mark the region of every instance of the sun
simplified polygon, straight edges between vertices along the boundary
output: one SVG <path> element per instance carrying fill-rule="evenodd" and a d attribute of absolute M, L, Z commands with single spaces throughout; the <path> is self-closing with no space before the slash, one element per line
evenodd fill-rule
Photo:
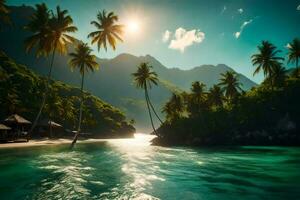
<path fill-rule="evenodd" d="M 140 25 L 138 21 L 136 20 L 129 20 L 126 26 L 127 31 L 130 33 L 136 34 L 137 33 L 140 31 Z"/>

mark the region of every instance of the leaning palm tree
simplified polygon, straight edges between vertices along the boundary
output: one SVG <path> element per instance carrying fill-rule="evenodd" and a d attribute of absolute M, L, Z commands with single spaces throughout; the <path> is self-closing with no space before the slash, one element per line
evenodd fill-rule
<path fill-rule="evenodd" d="M 72 148 L 75 144 L 77 140 L 79 134 L 81 130 L 82 114 L 82 109 L 84 98 L 84 94 L 83 90 L 84 82 L 85 72 L 91 71 L 92 72 L 97 69 L 99 68 L 99 64 L 96 61 L 96 56 L 91 54 L 92 53 L 92 49 L 87 45 L 89 44 L 79 43 L 77 47 L 75 48 L 75 52 L 69 54 L 71 58 L 69 62 L 69 64 L 72 70 L 76 68 L 78 68 L 82 78 L 81 83 L 81 99 L 79 113 L 79 117 L 77 131 L 72 142 L 71 146 Z"/>
<path fill-rule="evenodd" d="M 281 61 L 282 61 L 285 59 L 276 55 L 282 51 L 277 49 L 274 45 L 267 41 L 262 41 L 262 44 L 258 46 L 259 53 L 255 54 L 251 57 L 252 59 L 252 64 L 257 67 L 255 70 L 253 75 L 257 74 L 258 73 L 262 70 L 263 70 L 264 76 L 267 78 L 272 76 L 272 74 L 273 68 L 279 65 L 281 65 Z M 271 87 L 273 91 L 273 84 L 274 84 L 271 80 Z"/>
<path fill-rule="evenodd" d="M 33 124 L 29 132 L 30 134 L 35 127 L 39 119 L 46 101 L 49 89 L 49 85 L 52 73 L 53 64 L 55 57 L 56 52 L 59 52 L 61 54 L 65 54 L 67 51 L 67 44 L 75 41 L 75 38 L 69 35 L 69 33 L 77 32 L 77 28 L 73 25 L 73 21 L 67 10 L 61 10 L 58 5 L 56 9 L 56 13 L 50 13 L 48 9 L 45 4 L 36 5 L 36 10 L 32 17 L 29 23 L 25 28 L 33 33 L 33 35 L 26 39 L 25 43 L 27 51 L 31 50 L 36 46 L 36 52 L 37 56 L 43 55 L 47 56 L 52 53 L 50 66 L 47 78 L 46 84 L 45 91 L 39 111 Z"/>
<path fill-rule="evenodd" d="M 136 72 L 132 74 L 134 78 L 134 81 L 137 87 L 143 89 L 145 94 L 145 98 L 147 106 L 150 119 L 153 130 L 156 135 L 157 135 L 156 129 L 155 129 L 152 117 L 151 110 L 149 103 L 148 88 L 149 90 L 152 86 L 152 84 L 157 85 L 158 80 L 157 75 L 154 71 L 151 71 L 152 66 L 146 63 L 141 63 L 138 68 Z"/>
<path fill-rule="evenodd" d="M 217 85 L 212 85 L 214 86 L 210 88 L 209 91 L 208 95 L 208 99 L 211 105 L 214 106 L 218 107 L 223 105 L 223 93 L 221 88 Z"/>
<path fill-rule="evenodd" d="M 225 92 L 225 97 L 230 101 L 234 100 L 239 94 L 242 90 L 240 86 L 241 85 L 237 77 L 237 75 L 235 72 L 231 71 L 227 71 L 226 73 L 222 73 L 219 85 L 223 87 L 223 91 Z"/>
<path fill-rule="evenodd" d="M 288 63 L 294 63 L 296 64 L 295 75 L 299 76 L 299 65 L 298 67 L 300 56 L 300 40 L 297 38 L 295 38 L 292 42 L 288 44 Z"/>
<path fill-rule="evenodd" d="M 95 26 L 97 30 L 92 32 L 87 37 L 92 39 L 92 44 L 97 43 L 98 50 L 99 52 L 101 47 L 103 47 L 107 52 L 107 43 L 111 46 L 114 51 L 116 48 L 117 41 L 123 41 L 121 37 L 123 33 L 123 25 L 115 24 L 118 20 L 118 16 L 116 15 L 112 12 L 107 13 L 104 9 L 103 11 L 98 13 L 97 17 L 97 21 L 92 21 L 91 24 Z"/>

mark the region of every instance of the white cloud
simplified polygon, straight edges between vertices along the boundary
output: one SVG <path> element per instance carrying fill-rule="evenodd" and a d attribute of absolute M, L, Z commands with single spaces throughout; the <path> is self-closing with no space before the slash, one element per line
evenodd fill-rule
<path fill-rule="evenodd" d="M 240 38 L 239 37 L 241 33 L 242 32 L 236 32 L 235 35 L 236 38 Z"/>
<path fill-rule="evenodd" d="M 186 48 L 196 43 L 201 43 L 205 38 L 205 33 L 195 29 L 191 30 L 188 31 L 183 28 L 179 27 L 175 32 L 174 38 L 170 41 L 169 48 L 172 49 L 179 50 L 183 53 L 185 49 Z"/>
<path fill-rule="evenodd" d="M 162 40 L 164 42 L 170 41 L 169 40 L 170 38 L 172 33 L 168 30 L 167 30 L 163 33 Z"/>
<path fill-rule="evenodd" d="M 241 8 L 237 10 L 239 11 L 238 12 L 241 14 L 245 11 Z"/>
<path fill-rule="evenodd" d="M 250 21 L 245 21 L 241 26 L 239 31 L 234 34 L 234 36 L 238 39 L 244 30 L 246 26 L 253 22 L 253 19 L 248 20 Z"/>
<path fill-rule="evenodd" d="M 289 42 L 285 47 L 289 49 L 291 48 L 291 46 Z"/>
<path fill-rule="evenodd" d="M 228 7 L 224 6 L 221 12 L 222 15 L 227 9 L 227 8 Z"/>
<path fill-rule="evenodd" d="M 300 5 L 298 5 L 297 8 L 298 11 L 300 11 Z"/>

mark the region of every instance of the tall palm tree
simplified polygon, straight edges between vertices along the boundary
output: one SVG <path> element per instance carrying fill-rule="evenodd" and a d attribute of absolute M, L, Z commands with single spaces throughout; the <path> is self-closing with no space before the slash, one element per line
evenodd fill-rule
<path fill-rule="evenodd" d="M 92 32 L 87 37 L 92 39 L 92 44 L 97 43 L 98 50 L 99 52 L 102 46 L 107 52 L 107 42 L 115 51 L 116 47 L 117 41 L 123 41 L 121 37 L 123 33 L 123 25 L 115 24 L 118 20 L 118 16 L 116 15 L 112 12 L 107 13 L 104 9 L 103 11 L 98 13 L 97 17 L 97 21 L 92 21 L 91 24 L 95 26 L 97 30 Z"/>
<path fill-rule="evenodd" d="M 27 38 L 25 42 L 26 48 L 27 51 L 31 50 L 36 46 L 36 52 L 37 56 L 43 55 L 47 56 L 52 53 L 51 61 L 46 83 L 45 91 L 39 111 L 33 124 L 29 132 L 30 134 L 35 127 L 39 119 L 46 101 L 49 89 L 49 85 L 52 73 L 53 64 L 55 57 L 55 53 L 58 52 L 64 55 L 67 51 L 67 47 L 68 43 L 74 42 L 75 38 L 69 35 L 69 33 L 77 32 L 77 28 L 73 25 L 73 21 L 67 10 L 61 10 L 58 5 L 56 9 L 56 13 L 50 12 L 45 4 L 36 4 L 36 10 L 27 26 L 24 28 L 34 33 L 33 35 Z"/>
<path fill-rule="evenodd" d="M 9 15 L 10 11 L 7 6 L 6 4 L 6 0 L 0 0 L 0 22 L 2 22 L 6 24 L 11 24 L 11 21 Z"/>
<path fill-rule="evenodd" d="M 30 18 L 29 23 L 23 28 L 28 31 L 32 32 L 32 36 L 31 34 L 25 41 L 25 46 L 26 52 L 28 52 L 34 48 L 35 48 L 35 52 L 37 57 L 42 56 L 47 56 L 50 54 L 51 48 L 50 42 L 49 35 L 51 32 L 49 25 L 50 16 L 50 12 L 45 3 L 41 3 L 43 4 L 36 4 L 35 7 L 36 7 L 35 11 L 31 17 Z"/>
<path fill-rule="evenodd" d="M 152 84 L 155 85 L 157 85 L 158 80 L 157 75 L 154 71 L 151 71 L 152 66 L 151 66 L 147 63 L 141 63 L 138 67 L 137 71 L 136 72 L 132 74 L 134 78 L 134 81 L 137 87 L 143 89 L 145 94 L 145 98 L 147 106 L 150 119 L 151 123 L 153 129 L 155 134 L 157 135 L 156 129 L 155 129 L 152 117 L 151 110 L 149 103 L 150 100 L 148 94 L 148 88 L 149 90 L 152 86 Z"/>
<path fill-rule="evenodd" d="M 296 65 L 295 73 L 298 77 L 299 73 L 299 67 L 298 63 L 299 65 L 300 53 L 300 40 L 297 38 L 295 38 L 290 44 L 289 42 L 288 49 L 288 63 L 295 63 Z"/>
<path fill-rule="evenodd" d="M 223 93 L 221 88 L 217 85 L 212 85 L 214 86 L 210 88 L 209 91 L 208 95 L 208 99 L 211 105 L 216 106 L 218 107 L 223 105 Z"/>
<path fill-rule="evenodd" d="M 273 68 L 279 65 L 281 65 L 281 61 L 282 61 L 285 59 L 276 55 L 282 51 L 277 49 L 274 45 L 267 41 L 262 41 L 262 44 L 258 46 L 259 53 L 252 55 L 252 64 L 257 67 L 255 70 L 253 75 L 254 75 L 260 72 L 262 69 L 266 78 L 271 77 L 272 75 Z M 273 84 L 274 84 L 271 80 L 271 87 L 273 91 Z"/>
<path fill-rule="evenodd" d="M 226 73 L 222 73 L 219 85 L 222 86 L 223 86 L 223 90 L 225 93 L 225 97 L 227 97 L 229 101 L 231 101 L 235 99 L 239 94 L 242 90 L 240 86 L 241 85 L 237 77 L 237 75 L 235 72 L 231 71 L 227 71 Z"/>
<path fill-rule="evenodd" d="M 85 43 L 79 43 L 77 47 L 75 48 L 75 52 L 69 54 L 71 58 L 69 62 L 69 64 L 72 70 L 76 68 L 78 68 L 82 78 L 81 83 L 81 100 L 79 114 L 79 119 L 78 124 L 77 131 L 74 137 L 71 147 L 73 147 L 77 140 L 79 134 L 81 130 L 82 114 L 82 107 L 84 99 L 84 95 L 83 91 L 85 72 L 89 71 L 94 72 L 94 70 L 98 69 L 99 65 L 96 61 L 96 56 L 91 54 L 92 53 L 92 49 Z"/>

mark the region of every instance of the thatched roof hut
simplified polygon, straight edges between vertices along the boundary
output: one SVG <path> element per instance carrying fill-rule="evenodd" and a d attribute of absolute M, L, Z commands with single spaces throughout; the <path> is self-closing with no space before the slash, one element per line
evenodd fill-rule
<path fill-rule="evenodd" d="M 53 128 L 63 128 L 63 126 L 53 121 L 49 120 L 43 120 L 40 124 L 39 122 L 39 126 L 50 127 L 51 126 Z"/>
<path fill-rule="evenodd" d="M 0 130 L 6 130 L 4 131 L 11 130 L 11 128 L 3 124 L 0 124 Z"/>
<path fill-rule="evenodd" d="M 51 137 L 56 136 L 54 137 L 58 137 L 62 135 L 63 135 L 64 131 L 64 127 L 60 124 L 50 120 L 46 119 L 44 119 L 38 124 L 38 128 L 37 132 L 38 136 Z"/>
<path fill-rule="evenodd" d="M 10 124 L 21 124 L 26 125 L 27 123 L 27 125 L 31 124 L 31 122 L 24 118 L 16 114 L 14 114 L 10 116 L 4 120 L 5 123 Z"/>
<path fill-rule="evenodd" d="M 8 139 L 8 131 L 12 129 L 11 128 L 3 124 L 0 124 L 0 141 L 7 141 Z"/>
<path fill-rule="evenodd" d="M 8 126 L 12 128 L 11 133 L 12 131 L 12 140 L 17 140 L 23 137 L 27 139 L 28 141 L 28 133 L 27 131 L 29 130 L 31 123 L 31 122 L 24 118 L 19 115 L 15 114 L 12 115 L 5 119 L 3 123 Z"/>

